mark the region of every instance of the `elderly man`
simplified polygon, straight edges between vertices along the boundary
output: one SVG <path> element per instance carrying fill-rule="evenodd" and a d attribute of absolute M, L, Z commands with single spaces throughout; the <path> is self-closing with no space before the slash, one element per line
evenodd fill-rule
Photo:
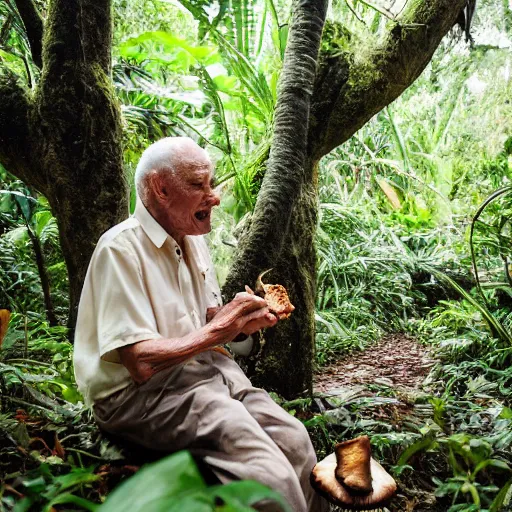
<path fill-rule="evenodd" d="M 317 459 L 304 426 L 274 403 L 265 391 L 254 387 L 221 345 L 247 337 L 260 329 L 274 326 L 277 321 L 262 298 L 243 292 L 222 307 L 219 288 L 206 244 L 202 236 L 211 230 L 211 210 L 220 203 L 214 187 L 212 163 L 206 152 L 188 138 L 166 138 L 152 145 L 143 153 L 136 171 L 137 205 L 133 216 L 112 228 L 101 237 L 91 259 L 80 302 L 76 332 L 74 363 L 77 383 L 87 403 L 92 405 L 96 420 L 102 429 L 147 447 L 168 452 L 186 449 L 204 460 L 222 483 L 237 479 L 254 479 L 280 492 L 296 512 L 325 510 L 326 502 L 314 493 L 309 483 L 310 473 Z M 207 310 L 217 313 L 207 322 Z"/>

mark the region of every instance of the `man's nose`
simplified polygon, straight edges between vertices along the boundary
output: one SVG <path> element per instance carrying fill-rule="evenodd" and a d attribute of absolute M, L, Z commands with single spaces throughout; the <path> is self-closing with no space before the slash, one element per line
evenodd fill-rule
<path fill-rule="evenodd" d="M 217 189 L 212 189 L 210 195 L 209 201 L 212 206 L 218 206 L 220 203 L 220 195 Z"/>

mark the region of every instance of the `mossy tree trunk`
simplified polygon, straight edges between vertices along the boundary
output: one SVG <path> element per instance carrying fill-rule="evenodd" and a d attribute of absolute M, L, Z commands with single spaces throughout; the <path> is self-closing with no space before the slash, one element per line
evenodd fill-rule
<path fill-rule="evenodd" d="M 98 239 L 104 231 L 127 216 L 128 208 L 127 189 L 122 166 L 121 119 L 110 76 L 111 68 L 111 0 L 50 0 L 42 43 L 42 67 L 40 80 L 34 93 L 24 89 L 13 77 L 4 74 L 0 81 L 0 161 L 8 170 L 45 195 L 58 222 L 61 244 L 69 275 L 70 303 L 69 325 L 74 327 L 79 298 L 89 260 Z M 37 46 L 36 37 L 30 28 L 35 24 L 24 19 L 33 49 Z M 34 12 L 27 7 L 27 0 L 22 0 L 26 10 L 34 21 Z"/>
<path fill-rule="evenodd" d="M 312 244 L 316 223 L 316 184 L 307 152 L 310 111 L 320 42 L 328 4 L 327 0 L 296 1 L 286 50 L 275 117 L 274 136 L 267 167 L 252 219 L 249 234 L 241 243 L 241 255 L 235 262 L 223 290 L 228 296 L 243 288 L 243 283 L 252 284 L 262 270 L 273 268 L 267 279 L 276 279 L 290 290 L 296 309 L 290 320 L 281 324 L 280 328 L 267 334 L 267 341 L 251 375 L 255 384 L 278 390 L 285 395 L 290 396 L 302 391 L 310 391 L 311 385 L 314 327 L 315 272 L 315 254 Z"/>
<path fill-rule="evenodd" d="M 314 341 L 315 260 L 314 241 L 317 217 L 317 169 L 319 160 L 330 151 L 344 142 L 377 113 L 401 94 L 421 74 L 443 37 L 454 24 L 467 0 L 410 0 L 400 17 L 390 25 L 386 36 L 372 49 L 367 48 L 364 56 L 347 52 L 333 58 L 317 58 L 318 30 L 322 17 L 317 13 L 324 8 L 323 2 L 295 1 L 294 6 L 294 19 L 286 52 L 276 115 L 276 125 L 269 162 L 249 231 L 242 242 L 224 289 L 227 298 L 254 281 L 258 273 L 270 267 L 276 269 L 269 276 L 269 282 L 279 282 L 287 287 L 296 309 L 289 321 L 281 322 L 277 328 L 266 334 L 266 342 L 259 356 L 250 358 L 247 365 L 254 382 L 290 398 L 311 390 Z M 295 78 L 301 86 L 306 102 L 297 101 L 290 95 Z M 315 67 L 314 88 L 307 90 L 312 84 L 310 71 Z M 297 22 L 304 15 L 310 23 Z M 308 130 L 307 138 L 302 134 L 305 126 Z M 297 79 L 294 72 L 302 75 Z"/>

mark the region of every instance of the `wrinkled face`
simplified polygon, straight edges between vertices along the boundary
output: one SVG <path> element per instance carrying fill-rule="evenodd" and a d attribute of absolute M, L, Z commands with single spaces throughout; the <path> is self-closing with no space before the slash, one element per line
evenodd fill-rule
<path fill-rule="evenodd" d="M 211 229 L 211 212 L 213 207 L 219 205 L 221 199 L 214 188 L 213 165 L 204 152 L 192 160 L 184 160 L 176 169 L 175 173 L 167 175 L 164 180 L 167 191 L 167 197 L 163 205 L 168 221 L 169 231 L 177 238 L 188 235 L 200 235 L 208 233 Z"/>

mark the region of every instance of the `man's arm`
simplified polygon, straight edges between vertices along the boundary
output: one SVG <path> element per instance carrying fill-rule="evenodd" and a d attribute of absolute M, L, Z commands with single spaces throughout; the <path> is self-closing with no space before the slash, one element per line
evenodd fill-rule
<path fill-rule="evenodd" d="M 121 363 L 127 368 L 135 382 L 142 383 L 159 371 L 179 363 L 203 351 L 218 345 L 230 342 L 241 333 L 249 335 L 263 328 L 274 326 L 278 319 L 269 311 L 265 301 L 257 296 L 243 292 L 238 294 L 232 301 L 220 309 L 212 321 L 203 327 L 183 337 L 167 339 L 147 340 L 119 348 Z"/>

